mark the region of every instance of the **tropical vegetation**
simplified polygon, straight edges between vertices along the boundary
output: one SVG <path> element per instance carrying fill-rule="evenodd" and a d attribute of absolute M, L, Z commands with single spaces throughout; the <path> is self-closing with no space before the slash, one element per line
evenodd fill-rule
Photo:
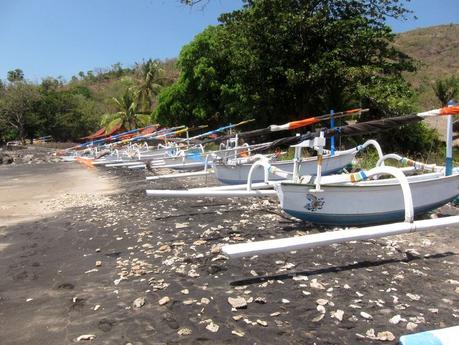
<path fill-rule="evenodd" d="M 205 123 L 211 126 L 253 118 L 258 126 L 284 122 L 336 110 L 359 107 L 372 109 L 359 121 L 404 114 L 423 109 L 425 89 L 439 99 L 428 106 L 444 104 L 447 99 L 457 97 L 458 79 L 444 74 L 432 80 L 419 82 L 415 77 L 428 66 L 410 46 L 406 34 L 396 36 L 386 24 L 386 18 L 404 19 L 412 14 L 398 0 L 243 0 L 243 8 L 220 16 L 218 25 L 209 26 L 182 49 L 177 60 L 148 60 L 130 67 L 115 64 L 107 70 L 81 71 L 66 82 L 61 78 L 46 78 L 39 84 L 29 83 L 21 69 L 9 71 L 5 80 L 0 83 L 0 140 L 51 135 L 57 140 L 74 140 L 102 127 L 108 132 L 115 128 L 129 129 L 155 122 L 165 126 L 182 124 L 195 125 Z M 438 135 L 421 123 L 380 136 L 388 150 L 419 152 L 437 147 Z M 186 5 L 205 4 L 199 0 L 181 0 Z"/>

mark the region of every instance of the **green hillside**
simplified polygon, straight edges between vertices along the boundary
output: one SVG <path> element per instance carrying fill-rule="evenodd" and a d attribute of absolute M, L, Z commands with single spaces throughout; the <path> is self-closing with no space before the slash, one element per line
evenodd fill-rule
<path fill-rule="evenodd" d="M 440 105 L 432 89 L 432 85 L 435 80 L 441 79 L 451 75 L 459 76 L 459 24 L 443 25 L 418 29 L 398 34 L 396 40 L 396 47 L 420 62 L 419 70 L 414 74 L 407 75 L 407 78 L 420 93 L 419 102 L 421 108 L 430 108 Z"/>

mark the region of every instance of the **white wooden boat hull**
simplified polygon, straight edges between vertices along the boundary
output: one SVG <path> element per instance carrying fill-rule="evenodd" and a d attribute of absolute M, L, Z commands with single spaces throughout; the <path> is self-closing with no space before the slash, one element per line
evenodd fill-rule
<path fill-rule="evenodd" d="M 170 157 L 158 160 L 154 160 L 149 163 L 152 168 L 168 168 L 176 170 L 185 170 L 189 171 L 193 170 L 201 170 L 205 168 L 206 163 L 205 159 L 202 159 L 202 156 L 189 156 L 185 157 Z M 212 160 L 209 158 L 207 162 L 208 167 L 210 167 Z"/>
<path fill-rule="evenodd" d="M 214 166 L 215 174 L 218 180 L 224 184 L 242 184 L 247 183 L 248 175 L 252 164 L 227 165 L 219 163 L 215 163 Z M 334 156 L 324 155 L 322 165 L 322 174 L 325 175 L 335 173 L 341 170 L 352 162 L 357 152 L 348 152 L 343 154 L 337 154 Z M 300 166 L 300 175 L 310 175 L 315 176 L 317 169 L 317 157 L 310 157 L 302 162 Z M 293 163 L 292 159 L 287 161 L 276 161 L 269 163 L 273 166 L 287 172 L 293 172 Z M 252 181 L 255 183 L 264 181 L 264 171 L 261 166 L 254 171 Z M 269 180 L 276 181 L 282 180 L 283 178 L 277 175 L 269 174 Z"/>
<path fill-rule="evenodd" d="M 392 179 L 382 180 L 368 181 L 352 184 L 321 185 L 322 192 L 315 191 L 314 186 L 289 182 L 282 182 L 276 186 L 282 209 L 287 213 L 297 218 L 319 224 L 340 225 L 357 225 L 372 224 L 401 221 L 404 219 L 404 206 L 401 186 Z M 459 175 L 443 176 L 439 173 L 433 173 L 408 177 L 412 194 L 415 216 L 427 212 L 444 205 L 458 196 L 459 186 Z"/>

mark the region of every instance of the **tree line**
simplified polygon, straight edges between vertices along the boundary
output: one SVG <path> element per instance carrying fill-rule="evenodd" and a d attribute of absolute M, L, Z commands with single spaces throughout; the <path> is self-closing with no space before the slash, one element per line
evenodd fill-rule
<path fill-rule="evenodd" d="M 413 15 L 405 6 L 403 1 L 393 0 L 244 0 L 242 9 L 220 16 L 218 25 L 208 27 L 181 50 L 178 60 L 180 74 L 178 80 L 159 94 L 155 115 L 159 122 L 166 124 L 213 122 L 233 122 L 254 117 L 258 126 L 285 122 L 317 114 L 327 113 L 331 109 L 339 110 L 359 107 L 372 109 L 361 121 L 410 113 L 418 110 L 416 92 L 405 79 L 405 75 L 416 71 L 419 63 L 395 47 L 394 42 L 395 35 L 386 23 L 387 18 L 403 20 Z M 405 151 L 420 151 L 429 149 L 438 142 L 436 134 L 422 124 L 418 124 L 380 136 L 387 149 L 401 149 Z M 443 97 L 457 97 L 457 79 L 450 78 L 446 81 L 439 81 L 434 87 Z M 183 0 L 185 4 L 192 5 L 203 2 Z"/>
<path fill-rule="evenodd" d="M 372 109 L 360 121 L 410 113 L 417 110 L 417 94 L 403 76 L 416 71 L 418 63 L 395 47 L 393 43 L 395 35 L 386 23 L 387 18 L 403 19 L 412 14 L 398 0 L 244 0 L 241 9 L 220 16 L 218 25 L 209 26 L 182 49 L 177 60 L 162 62 L 153 59 L 127 69 L 116 63 L 110 70 L 81 72 L 66 83 L 59 79 L 48 78 L 38 85 L 27 82 L 21 70 L 8 71 L 8 81 L 0 85 L 0 138 L 6 138 L 51 135 L 59 141 L 78 138 L 102 126 L 109 130 L 115 127 L 129 129 L 153 122 L 166 126 L 208 124 L 212 126 L 254 118 L 258 126 L 284 122 L 327 112 L 331 109 L 340 110 L 359 107 Z M 437 140 L 436 133 L 420 124 L 384 135 L 383 140 L 391 149 L 400 147 L 407 151 L 421 151 L 431 147 Z M 453 77 L 438 82 L 433 86 L 440 101 L 456 97 L 459 91 L 458 80 Z M 183 3 L 191 5 L 203 2 L 183 0 Z"/>
<path fill-rule="evenodd" d="M 70 82 L 64 82 L 62 78 L 45 78 L 38 84 L 29 82 L 20 68 L 8 72 L 6 82 L 0 82 L 0 142 L 16 139 L 23 141 L 41 136 L 50 135 L 57 141 L 75 140 L 103 127 L 109 132 L 115 127 L 126 130 L 146 125 L 153 122 L 152 112 L 155 106 L 155 98 L 161 88 L 171 84 L 176 77 L 175 61 L 148 60 L 142 63 L 137 64 L 132 68 L 122 68 L 120 64 L 113 65 L 111 69 L 85 73 L 81 72 L 71 78 Z"/>

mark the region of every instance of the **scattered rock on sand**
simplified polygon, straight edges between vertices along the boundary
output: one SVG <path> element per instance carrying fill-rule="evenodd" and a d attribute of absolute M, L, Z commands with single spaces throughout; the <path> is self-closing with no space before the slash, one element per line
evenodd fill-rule
<path fill-rule="evenodd" d="M 367 313 L 362 311 L 361 313 L 360 311 L 360 314 L 363 318 L 368 319 L 373 319 L 372 315 L 371 315 Z"/>
<path fill-rule="evenodd" d="M 76 338 L 76 340 L 77 342 L 84 341 L 92 340 L 96 338 L 96 335 L 92 334 L 83 334 L 85 335 L 81 335 Z"/>
<path fill-rule="evenodd" d="M 391 341 L 395 340 L 395 337 L 391 332 L 387 331 L 378 332 L 376 336 L 374 329 L 368 329 L 366 333 L 366 337 L 370 339 L 382 341 Z"/>
<path fill-rule="evenodd" d="M 310 283 L 310 287 L 312 288 L 319 289 L 325 289 L 325 286 L 319 282 L 318 283 L 317 279 L 312 279 Z"/>
<path fill-rule="evenodd" d="M 210 322 L 206 327 L 206 329 L 210 331 L 211 332 L 215 333 L 218 332 L 219 328 L 219 326 L 213 322 Z"/>
<path fill-rule="evenodd" d="M 406 324 L 406 329 L 410 331 L 414 331 L 417 327 L 417 324 L 412 322 L 408 322 L 407 326 Z"/>
<path fill-rule="evenodd" d="M 267 322 L 263 320 L 257 319 L 257 320 L 256 322 L 260 325 L 264 327 L 267 327 L 268 325 L 268 323 Z"/>
<path fill-rule="evenodd" d="M 407 293 L 406 296 L 410 298 L 412 300 L 416 301 L 420 300 L 420 296 L 416 294 Z"/>
<path fill-rule="evenodd" d="M 312 322 L 318 322 L 322 320 L 324 318 L 325 314 L 322 313 L 312 319 Z"/>
<path fill-rule="evenodd" d="M 366 331 L 366 337 L 373 339 L 376 337 L 375 332 L 373 328 L 372 328 Z"/>
<path fill-rule="evenodd" d="M 145 304 L 145 299 L 144 297 L 140 297 L 136 299 L 135 299 L 133 303 L 133 307 L 136 308 L 140 308 L 144 306 Z"/>
<path fill-rule="evenodd" d="M 405 251 L 405 254 L 408 260 L 412 260 L 419 259 L 421 258 L 421 254 L 417 251 L 414 249 L 410 248 Z"/>
<path fill-rule="evenodd" d="M 322 306 L 327 304 L 329 301 L 326 299 L 317 299 L 316 302 L 318 305 L 322 305 Z"/>
<path fill-rule="evenodd" d="M 177 333 L 182 336 L 189 335 L 193 334 L 192 333 L 192 330 L 188 328 L 182 328 L 178 330 Z"/>
<path fill-rule="evenodd" d="M 342 321 L 344 313 L 344 312 L 345 311 L 337 309 L 339 310 L 333 311 L 331 313 L 331 317 L 336 319 L 340 321 Z"/>
<path fill-rule="evenodd" d="M 262 304 L 266 304 L 267 302 L 266 298 L 262 297 L 256 297 L 254 301 L 255 303 Z"/>
<path fill-rule="evenodd" d="M 233 308 L 238 309 L 242 309 L 247 307 L 247 303 L 246 299 L 242 297 L 238 297 L 234 298 L 232 297 L 228 297 L 228 302 Z"/>
<path fill-rule="evenodd" d="M 384 331 L 382 332 L 378 332 L 376 338 L 377 340 L 384 341 L 391 341 L 395 340 L 395 336 L 389 331 Z"/>
<path fill-rule="evenodd" d="M 198 274 L 195 270 L 191 270 L 188 272 L 188 276 L 192 278 L 196 278 L 200 276 L 199 273 Z"/>
<path fill-rule="evenodd" d="M 167 296 L 166 296 L 162 298 L 158 301 L 159 306 L 160 305 L 163 305 L 167 304 L 170 300 L 171 299 Z"/>
<path fill-rule="evenodd" d="M 400 315 L 396 315 L 394 316 L 388 321 L 392 324 L 398 324 L 400 322 L 401 318 L 401 316 Z"/>
<path fill-rule="evenodd" d="M 232 330 L 232 332 L 231 333 L 240 337 L 246 336 L 245 335 L 245 333 L 243 331 L 237 330 Z"/>
<path fill-rule="evenodd" d="M 212 245 L 211 249 L 211 253 L 214 254 L 219 254 L 221 251 L 221 247 L 223 247 L 219 244 L 214 244 L 216 245 Z"/>
<path fill-rule="evenodd" d="M 200 303 L 206 305 L 208 305 L 210 303 L 210 299 L 203 297 L 202 299 L 201 297 Z"/>
<path fill-rule="evenodd" d="M 323 305 L 319 305 L 316 307 L 317 311 L 318 311 L 323 314 L 327 313 L 326 312 L 326 310 L 324 306 Z"/>

